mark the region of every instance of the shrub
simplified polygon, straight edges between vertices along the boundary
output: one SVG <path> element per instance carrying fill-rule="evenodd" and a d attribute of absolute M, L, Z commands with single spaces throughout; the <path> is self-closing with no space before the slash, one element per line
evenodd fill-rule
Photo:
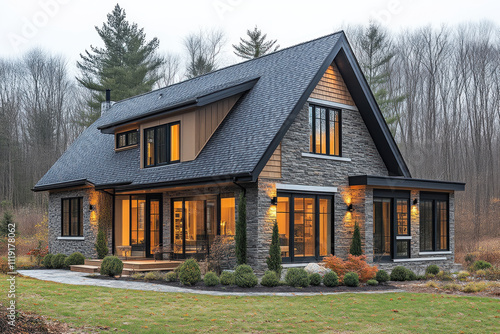
<path fill-rule="evenodd" d="M 439 288 L 439 286 L 437 282 L 433 281 L 429 281 L 426 283 L 426 287 L 428 287 L 437 288 L 435 289 Z"/>
<path fill-rule="evenodd" d="M 484 277 L 486 274 L 486 270 L 477 270 L 475 273 L 476 276 L 480 277 Z"/>
<path fill-rule="evenodd" d="M 344 279 L 343 281 L 345 285 L 351 287 L 355 287 L 359 286 L 359 277 L 357 273 L 353 272 L 349 272 L 345 274 Z"/>
<path fill-rule="evenodd" d="M 406 268 L 406 280 L 408 281 L 412 281 L 417 280 L 417 275 L 410 269 Z"/>
<path fill-rule="evenodd" d="M 389 281 L 390 278 L 388 273 L 384 270 L 380 270 L 378 271 L 377 272 L 375 278 L 379 283 L 383 283 Z"/>
<path fill-rule="evenodd" d="M 482 270 L 488 269 L 492 267 L 491 263 L 488 262 L 483 260 L 478 260 L 473 263 L 472 268 L 473 271 Z"/>
<path fill-rule="evenodd" d="M 329 271 L 331 272 L 326 273 L 323 278 L 323 284 L 328 287 L 335 287 L 339 285 L 339 280 L 337 274 L 333 271 Z"/>
<path fill-rule="evenodd" d="M 313 273 L 309 275 L 310 284 L 314 286 L 319 286 L 321 283 L 322 279 L 320 274 L 318 273 Z"/>
<path fill-rule="evenodd" d="M 47 268 L 52 268 L 52 264 L 51 263 L 53 256 L 53 254 L 48 254 L 43 258 L 42 263 L 42 265 Z"/>
<path fill-rule="evenodd" d="M 474 282 L 470 282 L 462 288 L 462 291 L 466 293 L 473 293 L 480 292 L 486 290 L 488 286 L 486 283 L 480 282 L 478 283 Z"/>
<path fill-rule="evenodd" d="M 456 291 L 460 291 L 462 287 L 461 286 L 460 284 L 452 283 L 447 283 L 442 286 L 442 289 L 447 290 Z"/>
<path fill-rule="evenodd" d="M 476 255 L 471 253 L 467 253 L 464 258 L 464 259 L 466 263 L 467 267 L 470 267 L 474 262 L 476 258 Z"/>
<path fill-rule="evenodd" d="M 74 252 L 76 253 L 73 253 L 65 259 L 65 266 L 68 267 L 71 265 L 83 265 L 85 262 L 85 257 L 80 253 L 78 252 Z"/>
<path fill-rule="evenodd" d="M 485 278 L 489 280 L 500 280 L 500 268 L 495 266 L 485 271 Z"/>
<path fill-rule="evenodd" d="M 405 267 L 401 266 L 396 266 L 392 271 L 390 275 L 390 280 L 393 281 L 405 281 L 407 276 L 407 270 Z"/>
<path fill-rule="evenodd" d="M 37 247 L 30 250 L 30 251 L 26 254 L 30 256 L 30 261 L 34 256 L 36 263 L 37 264 L 35 265 L 40 266 L 41 262 L 44 257 L 44 256 L 48 254 L 48 246 L 46 247 L 41 246 L 43 245 L 43 244 L 42 240 L 38 240 L 38 245 Z"/>
<path fill-rule="evenodd" d="M 436 275 L 436 278 L 442 281 L 452 281 L 453 279 L 453 278 L 449 272 L 441 271 Z"/>
<path fill-rule="evenodd" d="M 270 247 L 269 251 L 269 255 L 266 260 L 267 264 L 269 270 L 274 271 L 279 278 L 281 275 L 282 267 L 282 263 L 280 243 L 278 226 L 276 220 L 273 226 L 272 238 Z"/>
<path fill-rule="evenodd" d="M 436 264 L 432 264 L 428 266 L 427 267 L 425 271 L 426 274 L 430 274 L 437 275 L 439 272 L 440 271 L 439 266 L 436 265 Z"/>
<path fill-rule="evenodd" d="M 417 280 L 426 280 L 427 277 L 424 275 L 417 275 Z"/>
<path fill-rule="evenodd" d="M 51 264 L 52 268 L 56 269 L 60 269 L 65 268 L 65 260 L 67 256 L 63 254 L 56 254 L 58 255 L 54 255 L 51 260 Z"/>
<path fill-rule="evenodd" d="M 209 271 L 204 276 L 204 284 L 207 286 L 215 286 L 219 284 L 220 282 L 219 278 L 216 274 L 215 272 Z"/>
<path fill-rule="evenodd" d="M 107 275 L 112 277 L 121 275 L 123 270 L 123 263 L 118 257 L 114 256 L 106 256 L 103 260 L 101 264 L 100 273 L 102 275 Z"/>
<path fill-rule="evenodd" d="M 165 275 L 165 280 L 168 282 L 176 282 L 178 279 L 178 274 L 174 271 L 172 272 L 170 272 Z"/>
<path fill-rule="evenodd" d="M 287 285 L 294 287 L 307 287 L 310 283 L 309 279 L 308 274 L 303 268 L 291 268 L 287 270 L 287 272 L 285 278 Z"/>
<path fill-rule="evenodd" d="M 460 271 L 457 276 L 458 279 L 463 281 L 467 280 L 467 279 L 470 275 L 471 274 L 467 271 Z"/>
<path fill-rule="evenodd" d="M 269 270 L 267 271 L 266 271 L 262 279 L 260 284 L 263 286 L 270 287 L 274 287 L 278 285 L 279 284 L 279 280 L 277 275 L 276 272 Z"/>
<path fill-rule="evenodd" d="M 98 259 L 104 259 L 108 253 L 108 249 L 105 234 L 103 230 L 99 230 L 97 237 L 97 241 L 95 245 L 96 252 L 97 252 Z"/>
<path fill-rule="evenodd" d="M 233 236 L 219 235 L 221 236 L 216 236 L 210 246 L 210 252 L 207 258 L 208 270 L 213 271 L 220 275 L 222 270 L 232 268 L 236 265 L 235 250 L 235 241 Z"/>
<path fill-rule="evenodd" d="M 361 256 L 362 254 L 361 242 L 361 238 L 359 226 L 357 222 L 355 222 L 354 230 L 349 253 L 354 256 Z"/>
<path fill-rule="evenodd" d="M 230 285 L 234 284 L 234 274 L 231 272 L 227 271 L 223 271 L 220 276 L 220 280 L 221 284 L 226 285 Z"/>
<path fill-rule="evenodd" d="M 324 258 L 323 262 L 324 262 L 326 268 L 330 269 L 336 273 L 342 282 L 345 273 L 349 272 L 353 272 L 357 273 L 359 278 L 361 282 L 365 282 L 370 279 L 374 278 L 378 270 L 377 266 L 371 266 L 366 263 L 366 255 L 356 256 L 349 254 L 347 260 L 345 261 L 335 256 L 330 255 Z"/>
<path fill-rule="evenodd" d="M 246 264 L 247 260 L 247 252 L 246 219 L 246 198 L 243 192 L 240 195 L 238 205 L 238 217 L 236 222 L 235 249 L 237 264 L 239 265 Z"/>
<path fill-rule="evenodd" d="M 148 281 L 155 280 L 162 280 L 166 277 L 161 272 L 157 271 L 150 271 L 152 272 L 147 272 L 144 277 L 144 279 Z"/>
<path fill-rule="evenodd" d="M 368 285 L 375 286 L 379 284 L 379 282 L 375 279 L 370 279 L 372 280 L 368 280 L 367 283 Z"/>
<path fill-rule="evenodd" d="M 243 264 L 236 267 L 234 277 L 235 284 L 239 286 L 240 287 L 254 287 L 258 284 L 258 280 L 251 267 L 248 265 Z"/>
<path fill-rule="evenodd" d="M 143 280 L 145 276 L 144 273 L 134 273 L 130 276 L 135 280 Z"/>
<path fill-rule="evenodd" d="M 180 266 L 179 273 L 179 279 L 182 284 L 187 285 L 193 285 L 201 280 L 201 271 L 198 262 L 192 258 L 187 260 Z"/>

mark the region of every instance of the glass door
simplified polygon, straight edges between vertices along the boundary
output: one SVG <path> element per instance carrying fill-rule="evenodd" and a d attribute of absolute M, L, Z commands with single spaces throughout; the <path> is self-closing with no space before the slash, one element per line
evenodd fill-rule
<path fill-rule="evenodd" d="M 379 260 L 384 258 L 389 259 L 391 258 L 391 198 L 374 198 L 374 206 L 373 210 L 374 214 L 374 236 L 373 234 L 374 242 L 374 255 L 375 259 Z"/>
<path fill-rule="evenodd" d="M 293 213 L 294 221 L 294 257 L 315 257 L 315 202 L 314 198 L 294 197 L 294 215 Z"/>
<path fill-rule="evenodd" d="M 131 196 L 130 215 L 130 228 L 131 232 L 130 234 L 131 256 L 136 257 L 143 257 L 147 255 L 145 254 L 146 248 L 146 200 L 145 196 Z"/>
<path fill-rule="evenodd" d="M 148 251 L 146 255 L 148 257 L 153 255 L 156 249 L 160 246 L 161 242 L 161 233 L 162 235 L 161 226 L 162 228 L 161 219 L 161 195 L 156 195 L 152 196 L 148 196 L 148 214 L 149 218 L 147 226 L 147 234 L 148 236 L 147 241 L 148 247 Z"/>

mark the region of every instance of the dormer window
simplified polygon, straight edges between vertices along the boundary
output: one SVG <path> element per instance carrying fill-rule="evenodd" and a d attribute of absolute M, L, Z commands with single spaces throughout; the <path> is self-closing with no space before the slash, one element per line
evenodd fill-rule
<path fill-rule="evenodd" d="M 151 128 L 144 129 L 144 167 L 149 167 L 173 163 L 180 162 L 180 122 L 175 122 Z"/>
<path fill-rule="evenodd" d="M 138 130 L 135 129 L 130 131 L 118 133 L 116 135 L 116 149 L 120 149 L 129 147 L 137 145 L 139 140 Z"/>
<path fill-rule="evenodd" d="M 338 156 L 341 156 L 341 112 L 338 110 L 326 107 L 313 105 L 309 105 L 309 122 L 311 131 L 310 138 L 310 153 Z"/>

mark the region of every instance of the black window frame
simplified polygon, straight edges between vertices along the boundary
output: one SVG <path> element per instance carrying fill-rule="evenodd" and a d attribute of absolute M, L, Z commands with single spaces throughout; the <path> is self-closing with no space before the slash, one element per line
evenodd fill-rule
<path fill-rule="evenodd" d="M 153 127 L 145 128 L 143 131 L 144 140 L 143 147 L 144 152 L 143 157 L 144 168 L 160 166 L 176 163 L 180 162 L 181 150 L 180 152 L 181 142 L 181 132 L 180 121 L 175 121 L 177 122 L 173 122 Z M 179 159 L 175 160 L 171 160 L 171 127 L 179 124 Z M 152 130 L 154 131 L 154 160 L 153 164 L 147 164 L 147 144 L 146 133 Z M 166 150 L 164 153 L 166 154 L 166 161 L 158 163 L 159 149 L 158 151 L 159 139 L 158 130 L 162 128 L 165 132 L 165 141 L 164 145 Z"/>
<path fill-rule="evenodd" d="M 138 146 L 140 142 L 139 130 L 138 129 L 134 129 L 134 130 L 116 133 L 115 138 L 115 145 L 116 149 L 119 149 L 130 148 Z M 132 133 L 136 133 L 137 135 L 137 142 L 135 143 L 129 143 L 129 134 L 131 134 Z M 124 135 L 126 144 L 124 146 L 120 146 L 119 141 L 120 135 Z"/>
<path fill-rule="evenodd" d="M 309 119 L 311 120 L 310 129 L 312 136 L 312 143 L 310 143 L 310 153 L 328 156 L 342 157 L 342 109 L 325 106 L 321 105 L 313 104 L 309 104 Z M 326 129 L 330 129 L 330 122 L 337 123 L 336 131 L 338 127 L 338 138 L 339 150 L 338 154 L 330 154 L 330 131 L 326 130 L 326 153 L 316 152 L 316 108 L 322 108 L 326 109 Z M 330 111 L 335 111 L 338 115 L 338 122 L 330 119 Z"/>
<path fill-rule="evenodd" d="M 420 192 L 419 210 L 420 220 L 419 236 L 421 239 L 421 232 L 422 220 L 424 216 L 422 213 L 422 209 L 423 209 L 421 205 L 423 201 L 431 201 L 432 205 L 431 206 L 432 214 L 431 212 L 432 220 L 432 238 L 432 249 L 422 249 L 422 244 L 419 240 L 419 252 L 441 252 L 450 250 L 450 214 L 449 193 L 444 193 Z M 447 247 L 445 248 L 438 248 L 438 242 L 439 228 L 438 224 L 437 201 L 446 202 L 446 208 L 447 212 L 446 223 L 447 237 L 446 235 Z"/>
<path fill-rule="evenodd" d="M 71 197 L 67 198 L 61 198 L 61 237 L 83 237 L 83 197 Z M 78 224 L 77 222 L 78 230 L 78 234 L 72 234 L 72 222 L 71 218 L 72 206 L 72 201 L 78 198 Z M 68 234 L 64 234 L 64 204 L 65 200 L 69 202 L 68 229 Z"/>

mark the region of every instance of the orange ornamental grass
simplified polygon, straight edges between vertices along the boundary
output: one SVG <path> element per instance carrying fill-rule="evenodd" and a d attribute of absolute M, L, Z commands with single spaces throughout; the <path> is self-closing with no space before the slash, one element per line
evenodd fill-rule
<path fill-rule="evenodd" d="M 344 275 L 348 272 L 354 272 L 358 274 L 360 282 L 365 282 L 370 279 L 374 278 L 378 270 L 378 266 L 371 266 L 367 264 L 365 255 L 357 256 L 349 254 L 348 259 L 344 261 L 342 259 L 332 255 L 327 256 L 323 260 L 325 267 L 335 272 L 338 276 L 340 281 L 343 282 Z"/>

